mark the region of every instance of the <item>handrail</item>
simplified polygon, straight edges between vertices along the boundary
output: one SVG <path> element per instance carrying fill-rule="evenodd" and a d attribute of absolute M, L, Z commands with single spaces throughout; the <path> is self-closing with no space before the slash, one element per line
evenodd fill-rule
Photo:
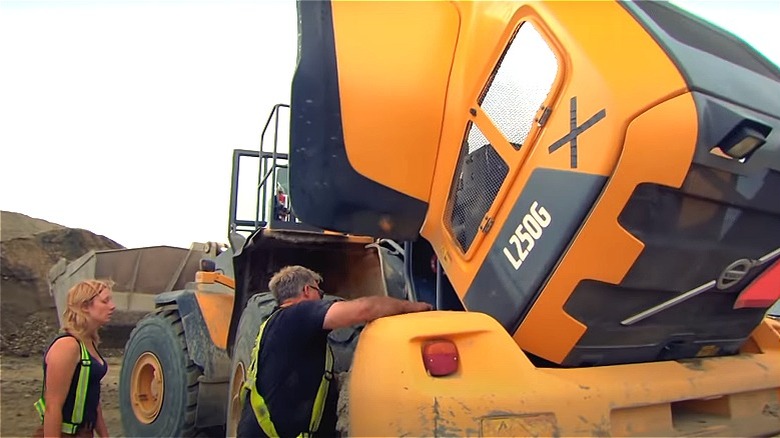
<path fill-rule="evenodd" d="M 267 187 L 264 182 L 268 179 L 263 177 L 263 172 L 273 172 L 277 166 L 277 159 L 279 158 L 278 145 L 279 112 L 280 108 L 290 108 L 289 104 L 275 104 L 272 109 L 261 132 L 260 151 L 263 152 L 265 151 L 264 147 L 265 137 L 272 120 L 274 121 L 273 151 L 271 151 L 271 157 L 272 161 L 269 170 L 267 161 L 263 161 L 258 171 L 258 180 L 263 182 L 258 184 L 257 201 L 257 205 L 260 206 L 260 198 L 264 201 L 267 199 Z M 266 223 L 266 208 L 258 209 L 262 211 L 262 221 Z M 272 189 L 276 187 L 276 176 L 274 172 L 271 183 Z M 262 188 L 262 196 L 259 190 Z"/>
<path fill-rule="evenodd" d="M 267 208 L 269 197 L 268 185 L 270 182 L 272 196 L 276 196 L 275 190 L 277 183 L 277 169 L 288 169 L 288 163 L 279 160 L 289 160 L 289 154 L 278 151 L 279 144 L 280 110 L 284 108 L 290 108 L 289 104 L 275 104 L 272 109 L 263 126 L 261 133 L 259 151 L 253 150 L 237 149 L 233 151 L 233 156 L 229 213 L 228 236 L 237 231 L 252 231 L 265 226 L 269 223 Z M 255 187 L 255 202 L 256 208 L 254 220 L 238 219 L 238 191 L 241 157 L 259 158 L 257 178 L 257 183 Z M 273 144 L 271 151 L 266 150 L 266 137 L 273 120 Z"/>

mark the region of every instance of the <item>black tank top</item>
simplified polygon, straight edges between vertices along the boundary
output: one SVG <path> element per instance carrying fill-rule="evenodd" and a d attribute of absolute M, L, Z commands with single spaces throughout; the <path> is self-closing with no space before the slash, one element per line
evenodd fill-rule
<path fill-rule="evenodd" d="M 99 360 L 94 357 L 90 354 L 90 372 L 82 424 L 83 427 L 93 428 L 97 419 L 97 410 L 100 400 L 100 383 L 102 379 L 108 371 L 108 364 L 98 350 Z M 70 388 L 62 409 L 63 421 L 70 423 L 77 390 L 78 378 L 81 368 L 80 361 L 74 370 L 74 374 L 71 380 Z M 45 383 L 47 365 L 45 361 L 46 355 L 54 342 L 63 337 L 75 337 L 69 334 L 60 334 L 50 345 L 44 354 L 44 361 L 43 366 Z"/>

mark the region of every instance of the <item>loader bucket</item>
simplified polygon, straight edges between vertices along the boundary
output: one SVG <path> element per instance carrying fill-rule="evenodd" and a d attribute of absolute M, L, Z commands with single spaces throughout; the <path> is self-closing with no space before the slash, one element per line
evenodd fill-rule
<path fill-rule="evenodd" d="M 62 315 L 67 304 L 67 294 L 70 288 L 80 281 L 88 279 L 110 280 L 114 282 L 113 297 L 116 307 L 111 321 L 101 332 L 102 345 L 111 348 L 124 346 L 132 329 L 141 318 L 155 308 L 154 298 L 157 294 L 168 291 L 184 289 L 187 283 L 195 280 L 200 258 L 213 258 L 217 256 L 218 245 L 214 243 L 193 243 L 189 249 L 167 246 L 158 246 L 116 250 L 90 251 L 78 259 L 70 263 L 62 259 L 50 269 L 49 276 L 50 293 L 54 298 L 60 324 L 62 324 Z"/>

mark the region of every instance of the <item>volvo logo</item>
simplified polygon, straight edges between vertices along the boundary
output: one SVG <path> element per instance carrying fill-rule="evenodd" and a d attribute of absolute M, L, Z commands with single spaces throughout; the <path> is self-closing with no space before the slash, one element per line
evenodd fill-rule
<path fill-rule="evenodd" d="M 747 259 L 740 259 L 727 266 L 717 279 L 716 284 L 717 289 L 722 290 L 728 289 L 741 281 L 749 272 L 751 268 L 755 265 L 754 261 Z"/>

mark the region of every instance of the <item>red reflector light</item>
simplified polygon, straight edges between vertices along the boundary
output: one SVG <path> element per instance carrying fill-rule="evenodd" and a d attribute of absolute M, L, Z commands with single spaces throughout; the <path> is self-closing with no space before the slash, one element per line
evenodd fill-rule
<path fill-rule="evenodd" d="M 734 305 L 734 309 L 747 308 L 767 308 L 771 306 L 780 299 L 780 260 L 776 262 L 755 279 L 738 297 Z"/>
<path fill-rule="evenodd" d="M 457 347 L 452 341 L 446 340 L 435 340 L 426 342 L 422 347 L 422 356 L 425 368 L 430 375 L 436 377 L 448 376 L 456 372 L 459 366 L 459 357 Z"/>

